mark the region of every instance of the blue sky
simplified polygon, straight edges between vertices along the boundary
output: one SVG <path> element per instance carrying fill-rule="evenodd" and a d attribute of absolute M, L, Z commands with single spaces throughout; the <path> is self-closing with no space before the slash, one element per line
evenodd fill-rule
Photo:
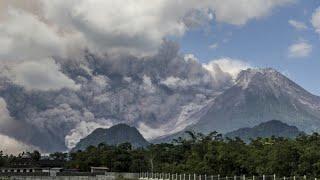
<path fill-rule="evenodd" d="M 182 37 L 178 41 L 181 47 L 181 52 L 194 54 L 201 62 L 207 62 L 211 60 L 226 57 L 237 59 L 244 61 L 255 67 L 272 67 L 285 74 L 290 78 L 309 91 L 320 96 L 320 51 L 317 50 L 320 48 L 320 34 L 315 32 L 310 21 L 313 13 L 320 5 L 320 0 L 300 0 L 293 4 L 283 7 L 274 9 L 268 16 L 250 21 L 244 25 L 240 26 L 236 26 L 223 23 L 212 22 L 208 28 L 200 28 L 189 31 Z M 289 47 L 294 44 L 300 42 L 304 42 L 312 46 L 312 51 L 303 57 L 293 57 L 289 56 Z M 304 23 L 308 28 L 304 30 L 298 30 L 288 23 L 289 19 Z M 217 48 L 209 48 L 213 44 L 217 44 Z"/>

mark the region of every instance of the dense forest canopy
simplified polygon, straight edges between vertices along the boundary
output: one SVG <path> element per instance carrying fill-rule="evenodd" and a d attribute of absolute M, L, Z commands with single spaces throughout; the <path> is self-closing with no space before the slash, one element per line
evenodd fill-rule
<path fill-rule="evenodd" d="M 105 166 L 110 168 L 110 171 L 119 172 L 152 172 L 175 173 L 193 173 L 200 174 L 229 176 L 246 174 L 249 175 L 276 174 L 280 176 L 306 175 L 311 176 L 320 175 L 320 135 L 316 133 L 309 135 L 301 135 L 294 139 L 290 139 L 277 137 L 265 138 L 258 138 L 253 140 L 248 144 L 244 143 L 241 139 L 237 138 L 233 139 L 225 139 L 219 134 L 215 132 L 205 135 L 200 133 L 186 132 L 191 137 L 187 139 L 178 138 L 171 143 L 161 144 L 155 144 L 151 145 L 147 148 L 141 148 L 135 149 L 128 143 L 121 144 L 117 146 L 109 146 L 102 143 L 96 147 L 90 146 L 85 151 L 81 151 L 66 153 L 55 153 L 50 155 L 52 159 L 61 160 L 65 160 L 65 168 L 77 168 L 83 171 L 88 171 L 91 166 Z M 15 159 L 22 156 L 10 156 L 1 154 L 0 165 L 5 166 Z M 30 153 L 35 160 L 39 159 L 39 155 L 36 152 Z"/>

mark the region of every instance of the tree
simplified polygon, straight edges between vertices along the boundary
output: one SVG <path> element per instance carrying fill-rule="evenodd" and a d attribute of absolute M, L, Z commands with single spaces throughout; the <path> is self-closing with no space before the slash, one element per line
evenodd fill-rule
<path fill-rule="evenodd" d="M 40 152 L 35 150 L 36 151 L 26 153 L 31 157 L 31 159 L 35 161 L 39 161 L 41 157 L 41 156 Z"/>

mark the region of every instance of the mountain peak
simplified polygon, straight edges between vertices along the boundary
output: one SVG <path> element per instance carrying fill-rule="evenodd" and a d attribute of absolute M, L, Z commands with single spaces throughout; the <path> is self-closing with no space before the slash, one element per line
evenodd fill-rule
<path fill-rule="evenodd" d="M 237 79 L 240 79 L 244 77 L 245 76 L 252 76 L 261 75 L 269 77 L 274 76 L 280 76 L 285 77 L 285 76 L 281 74 L 281 73 L 276 70 L 272 68 L 249 68 L 245 70 L 243 70 L 241 71 L 238 76 Z"/>
<path fill-rule="evenodd" d="M 240 86 L 245 89 L 246 88 L 252 83 L 254 82 L 258 83 L 257 82 L 263 83 L 264 82 L 279 83 L 286 81 L 290 81 L 289 79 L 276 70 L 272 68 L 267 68 L 255 69 L 249 68 L 249 69 L 241 71 L 238 76 L 236 80 L 237 85 Z"/>
<path fill-rule="evenodd" d="M 264 73 L 262 74 L 271 73 L 279 73 L 276 69 L 272 68 L 249 68 L 245 70 L 243 70 L 244 72 L 255 73 Z"/>
<path fill-rule="evenodd" d="M 276 70 L 271 68 L 266 68 L 264 69 L 249 69 L 241 71 L 237 77 L 235 86 L 240 88 L 244 90 L 259 92 L 259 94 L 270 94 L 274 95 L 278 97 L 282 95 L 287 95 L 292 96 L 298 98 L 300 97 L 304 99 L 307 98 L 307 101 L 312 101 L 312 99 L 319 99 L 319 97 L 314 96 L 303 88 L 287 77 Z"/>
<path fill-rule="evenodd" d="M 308 133 L 319 130 L 320 124 L 319 118 L 320 116 L 320 97 L 313 95 L 291 80 L 277 71 L 271 68 L 265 69 L 250 69 L 240 72 L 236 81 L 236 84 L 218 96 L 205 116 L 201 117 L 201 118 L 194 127 L 206 133 L 215 130 L 221 133 L 229 132 L 242 127 L 249 127 L 273 119 L 280 119 L 285 123 L 293 125 Z"/>

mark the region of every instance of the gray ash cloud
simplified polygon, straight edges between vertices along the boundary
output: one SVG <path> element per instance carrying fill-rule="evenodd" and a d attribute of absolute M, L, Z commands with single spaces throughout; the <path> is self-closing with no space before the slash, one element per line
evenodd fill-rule
<path fill-rule="evenodd" d="M 232 84 L 232 78 L 230 74 L 221 70 L 217 64 L 214 74 L 205 68 L 202 64 L 193 58 L 185 58 L 180 54 L 178 45 L 172 42 L 165 41 L 159 50 L 155 55 L 141 58 L 129 55 L 109 56 L 99 56 L 86 52 L 84 58 L 67 60 L 56 58 L 55 62 L 59 65 L 61 72 L 76 84 L 80 88 L 74 89 L 66 87 L 58 89 L 48 90 L 27 88 L 16 83 L 5 76 L 1 76 L 0 95 L 5 101 L 11 116 L 18 124 L 15 131 L 4 131 L 0 132 L 32 145 L 37 146 L 45 151 L 60 150 L 72 147 L 78 140 L 98 127 L 107 127 L 122 122 L 139 127 L 147 138 L 151 138 L 175 131 L 181 124 L 176 123 L 182 119 L 177 116 L 183 111 L 185 107 L 191 104 L 197 108 L 200 108 L 213 98 L 215 93 L 221 91 Z M 151 134 L 143 131 L 144 126 L 154 129 L 159 128 L 159 133 Z"/>

